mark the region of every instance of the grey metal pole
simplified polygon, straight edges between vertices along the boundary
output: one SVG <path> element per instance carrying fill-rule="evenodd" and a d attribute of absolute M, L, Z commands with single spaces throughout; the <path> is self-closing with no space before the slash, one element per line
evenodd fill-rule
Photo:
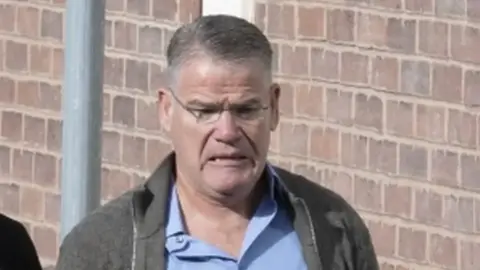
<path fill-rule="evenodd" d="M 101 190 L 101 131 L 102 125 L 104 36 L 105 0 L 68 0 L 66 4 L 65 51 L 65 63 L 63 101 L 63 135 L 62 149 L 63 153 L 61 187 L 61 241 L 86 215 L 99 206 Z"/>

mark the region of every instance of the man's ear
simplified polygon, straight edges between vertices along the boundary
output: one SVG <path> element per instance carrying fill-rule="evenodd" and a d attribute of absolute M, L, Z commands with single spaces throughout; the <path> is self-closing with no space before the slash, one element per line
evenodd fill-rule
<path fill-rule="evenodd" d="M 280 119 L 279 102 L 280 104 L 281 89 L 279 84 L 275 83 L 273 83 L 270 88 L 271 104 L 271 114 L 272 112 L 270 130 L 274 132 L 279 123 Z"/>
<path fill-rule="evenodd" d="M 172 112 L 173 107 L 171 94 L 169 90 L 165 88 L 162 88 L 158 90 L 158 114 L 161 128 L 162 128 L 168 133 L 170 132 L 172 120 Z"/>

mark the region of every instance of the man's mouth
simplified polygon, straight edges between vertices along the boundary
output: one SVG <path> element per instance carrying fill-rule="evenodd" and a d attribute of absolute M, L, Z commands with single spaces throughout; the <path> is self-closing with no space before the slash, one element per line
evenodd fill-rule
<path fill-rule="evenodd" d="M 209 162 L 211 162 L 215 164 L 229 166 L 233 166 L 241 164 L 249 160 L 247 156 L 239 154 L 237 155 L 222 155 L 212 156 L 209 160 Z"/>

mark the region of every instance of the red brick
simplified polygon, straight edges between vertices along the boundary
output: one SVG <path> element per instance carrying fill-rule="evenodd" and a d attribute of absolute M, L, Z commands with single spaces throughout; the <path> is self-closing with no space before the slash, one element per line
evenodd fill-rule
<path fill-rule="evenodd" d="M 201 1 L 193 0 L 179 0 L 179 8 L 178 6 L 179 16 L 180 22 L 184 23 L 188 23 L 192 21 L 201 15 Z"/>
<path fill-rule="evenodd" d="M 376 253 L 378 256 L 391 257 L 395 255 L 395 247 L 397 238 L 396 237 L 396 226 L 384 223 L 371 221 L 367 223 L 369 228 Z"/>
<path fill-rule="evenodd" d="M 432 177 L 432 181 L 437 184 L 449 186 L 458 186 L 459 160 L 458 154 L 450 151 L 442 150 L 438 149 L 432 152 L 432 171 L 431 169 Z"/>
<path fill-rule="evenodd" d="M 399 63 L 396 58 L 385 57 L 381 56 L 376 56 L 372 58 L 372 63 L 371 82 L 372 86 L 381 90 L 394 91 L 398 91 L 399 79 Z"/>
<path fill-rule="evenodd" d="M 412 53 L 415 51 L 416 37 L 416 20 L 403 20 L 399 18 L 392 17 L 388 19 L 387 26 L 386 34 L 387 38 L 387 45 L 390 49 L 406 53 Z"/>
<path fill-rule="evenodd" d="M 366 45 L 372 45 L 376 47 L 382 47 L 386 46 L 386 35 L 385 35 L 387 28 L 387 18 L 382 16 L 366 13 L 359 13 L 358 16 L 357 39 L 358 43 Z"/>
<path fill-rule="evenodd" d="M 376 7 L 391 9 L 397 9 L 397 10 L 402 8 L 402 4 L 403 0 L 370 0 L 370 3 Z"/>
<path fill-rule="evenodd" d="M 115 96 L 113 99 L 113 123 L 118 124 L 124 125 L 130 127 L 134 127 L 135 123 L 135 101 L 132 97 L 124 96 Z"/>
<path fill-rule="evenodd" d="M 105 92 L 104 91 L 102 100 L 103 102 L 103 124 L 107 124 L 111 122 L 111 118 L 112 118 L 111 114 L 112 108 L 112 104 L 111 95 Z"/>
<path fill-rule="evenodd" d="M 410 228 L 399 228 L 399 232 L 398 237 L 399 241 L 398 246 L 398 255 L 402 258 L 411 259 L 417 261 L 422 262 L 426 260 L 427 233 L 423 231 L 417 230 Z"/>
<path fill-rule="evenodd" d="M 475 207 L 474 211 L 475 221 L 475 230 L 476 232 L 480 232 L 480 200 L 476 199 L 478 200 L 475 200 Z"/>
<path fill-rule="evenodd" d="M 33 161 L 34 155 L 31 151 L 23 150 L 13 149 L 12 168 L 12 177 L 16 180 L 28 182 L 32 182 L 33 172 Z"/>
<path fill-rule="evenodd" d="M 122 21 L 114 21 L 114 47 L 121 49 L 136 51 L 137 47 L 137 25 L 128 22 Z"/>
<path fill-rule="evenodd" d="M 13 5 L 4 3 L 0 5 L 0 31 L 4 31 L 11 32 L 14 30 L 15 16 L 15 8 Z"/>
<path fill-rule="evenodd" d="M 413 104 L 404 101 L 400 101 L 388 100 L 386 110 L 387 115 L 386 124 L 387 122 L 386 133 L 407 137 L 413 136 L 414 116 L 414 108 Z"/>
<path fill-rule="evenodd" d="M 47 133 L 46 137 L 47 149 L 51 151 L 54 151 L 59 152 L 61 148 L 62 132 L 62 122 L 59 120 L 52 119 L 48 119 L 47 122 Z"/>
<path fill-rule="evenodd" d="M 323 183 L 326 187 L 334 191 L 341 196 L 346 200 L 351 203 L 353 203 L 353 198 L 354 196 L 353 191 L 354 189 L 352 176 L 344 172 L 333 171 L 329 170 L 325 170 L 325 175 Z M 321 181 L 317 178 L 315 181 L 318 183 Z"/>
<path fill-rule="evenodd" d="M 31 46 L 30 47 L 30 68 L 31 72 L 35 73 L 46 74 L 50 74 L 51 70 L 52 53 L 50 48 L 38 45 L 33 45 Z"/>
<path fill-rule="evenodd" d="M 480 42 L 480 29 L 468 26 L 452 25 L 451 28 L 451 54 L 453 59 L 466 62 L 480 63 L 480 50 L 478 50 L 478 45 Z"/>
<path fill-rule="evenodd" d="M 127 2 L 127 9 L 129 12 L 130 13 L 140 15 L 145 15 L 143 16 L 149 15 L 150 11 L 149 5 L 150 6 L 149 2 L 151 1 L 147 0 L 126 0 Z"/>
<path fill-rule="evenodd" d="M 461 247 L 460 245 L 461 251 L 460 255 L 461 254 L 460 258 L 461 262 L 461 270 L 478 270 L 478 266 L 480 265 L 480 256 L 477 255 L 480 254 L 480 243 L 476 242 L 470 242 L 470 238 L 469 241 L 461 241 Z"/>
<path fill-rule="evenodd" d="M 115 163 L 120 163 L 121 157 L 121 136 L 118 132 L 114 131 L 108 131 L 104 130 L 102 134 L 102 157 L 104 161 L 104 162 Z"/>
<path fill-rule="evenodd" d="M 448 112 L 448 124 L 447 128 L 448 132 L 447 135 L 448 141 L 452 144 L 472 148 L 476 148 L 477 132 L 477 121 L 476 116 L 468 112 L 461 111 L 450 109 Z"/>
<path fill-rule="evenodd" d="M 17 84 L 17 102 L 22 105 L 24 105 L 30 107 L 37 107 L 37 109 L 40 105 L 40 98 L 39 87 L 38 82 L 31 80 L 33 81 L 18 81 Z"/>
<path fill-rule="evenodd" d="M 125 84 L 127 88 L 138 89 L 144 91 L 148 91 L 148 63 L 135 60 L 128 59 L 126 62 L 126 67 Z"/>
<path fill-rule="evenodd" d="M 470 189 L 476 189 L 476 190 L 480 189 L 480 181 L 478 181 L 478 177 L 480 174 L 480 162 L 478 156 L 471 156 L 464 153 L 461 157 L 461 181 L 462 187 Z"/>
<path fill-rule="evenodd" d="M 408 94 L 414 94 L 419 95 L 426 96 L 430 95 L 430 67 L 427 62 L 406 60 L 402 62 L 401 69 L 401 91 Z"/>
<path fill-rule="evenodd" d="M 166 86 L 165 79 L 162 66 L 152 63 L 150 63 L 148 68 L 149 70 L 148 74 L 149 74 L 148 82 L 149 84 L 148 90 L 155 93 L 154 95 L 156 96 L 156 92 L 161 88 Z"/>
<path fill-rule="evenodd" d="M 298 163 L 293 166 L 293 172 L 301 175 L 312 181 L 319 183 L 320 183 L 323 178 L 323 171 L 321 170 L 317 170 L 314 165 L 310 165 L 302 163 Z"/>
<path fill-rule="evenodd" d="M 465 86 L 464 92 L 465 90 L 465 96 L 464 103 L 470 106 L 479 107 L 480 105 L 480 91 L 478 91 L 478 88 L 480 84 L 480 71 L 469 70 L 465 72 L 465 78 L 464 80 Z"/>
<path fill-rule="evenodd" d="M 125 10 L 125 1 L 111 0 L 106 0 L 106 10 L 109 11 L 120 12 Z"/>
<path fill-rule="evenodd" d="M 104 44 L 107 49 L 113 46 L 113 22 L 107 19 L 104 22 Z"/>
<path fill-rule="evenodd" d="M 279 103 L 280 114 L 285 117 L 292 117 L 294 114 L 295 103 L 302 104 L 298 109 L 302 108 L 307 104 L 302 99 L 301 92 L 308 91 L 308 85 L 304 84 L 295 86 L 289 83 L 280 83 L 281 93 Z M 295 93 L 299 97 L 295 99 Z"/>
<path fill-rule="evenodd" d="M 57 224 L 60 222 L 61 202 L 61 196 L 57 194 L 50 193 L 46 192 L 48 193 L 45 193 L 45 220 L 50 223 L 53 224 Z"/>
<path fill-rule="evenodd" d="M 270 37 L 277 37 L 292 38 L 295 32 L 294 13 L 295 11 L 292 5 L 267 4 L 267 32 Z M 278 20 L 276 16 L 281 16 L 282 20 Z"/>
<path fill-rule="evenodd" d="M 176 0 L 162 0 L 160 1 L 152 1 L 152 13 L 154 17 L 154 18 L 164 20 L 175 20 L 176 17 L 178 13 L 178 5 Z M 130 12 L 130 7 L 129 10 Z"/>
<path fill-rule="evenodd" d="M 16 71 L 26 71 L 28 68 L 28 48 L 26 44 L 20 43 L 15 41 L 11 41 L 7 40 L 5 43 L 5 51 L 6 55 L 5 60 L 5 68 Z"/>
<path fill-rule="evenodd" d="M 389 174 L 397 174 L 397 157 L 398 147 L 396 143 L 391 141 L 383 140 L 378 141 L 378 140 L 371 139 L 369 142 L 369 169 L 373 171 L 386 173 Z"/>
<path fill-rule="evenodd" d="M 118 87 L 123 87 L 124 85 L 125 60 L 121 58 L 117 58 L 106 56 L 104 58 L 104 82 L 106 85 Z"/>
<path fill-rule="evenodd" d="M 368 96 L 362 93 L 358 93 L 355 98 L 355 124 L 361 127 L 367 128 L 376 131 L 381 132 L 383 129 L 383 101 L 377 96 L 372 95 Z"/>
<path fill-rule="evenodd" d="M 447 228 L 453 231 L 459 232 L 470 233 L 475 233 L 474 226 L 474 200 L 471 198 L 459 197 L 452 195 L 443 197 L 445 201 L 444 218 L 444 223 Z"/>
<path fill-rule="evenodd" d="M 102 168 L 102 197 L 106 199 L 110 199 L 115 198 L 119 196 L 123 193 L 127 191 L 131 186 L 131 176 L 126 172 L 114 169 L 110 169 Z"/>
<path fill-rule="evenodd" d="M 155 99 L 144 100 L 142 99 L 136 99 L 137 113 L 136 118 L 137 128 L 153 131 L 160 131 L 160 124 L 158 116 L 158 105 Z"/>
<path fill-rule="evenodd" d="M 385 202 L 384 200 L 385 208 L 385 212 L 389 214 L 394 216 L 401 217 L 409 219 L 411 216 L 411 209 L 413 202 L 412 189 L 407 186 L 401 186 L 394 184 L 386 184 L 384 187 L 384 192 Z"/>
<path fill-rule="evenodd" d="M 163 31 L 161 28 L 150 26 L 143 26 L 139 28 L 139 53 L 147 53 L 159 55 L 163 55 L 164 51 L 164 45 L 162 35 L 163 37 Z"/>
<path fill-rule="evenodd" d="M 309 56 L 309 52 L 307 47 L 297 46 L 282 45 L 281 50 L 282 56 L 280 69 L 281 73 L 288 75 L 297 76 L 303 76 L 303 77 L 307 76 L 309 72 L 308 68 Z"/>
<path fill-rule="evenodd" d="M 41 147 L 45 146 L 46 138 L 46 121 L 42 118 L 25 115 L 24 118 L 24 139 L 23 137 L 24 142 L 28 143 L 35 147 Z"/>
<path fill-rule="evenodd" d="M 272 73 L 274 74 L 278 74 L 280 71 L 280 64 L 281 66 L 280 59 L 280 50 L 281 45 L 272 42 L 271 44 L 272 50 Z"/>
<path fill-rule="evenodd" d="M 441 16 L 464 16 L 466 7 L 465 6 L 465 0 L 456 1 L 444 0 L 435 0 L 435 14 Z"/>
<path fill-rule="evenodd" d="M 351 92 L 343 91 L 333 88 L 326 88 L 326 114 L 327 120 L 335 123 L 339 123 L 345 125 L 352 125 L 353 121 L 353 95 Z"/>
<path fill-rule="evenodd" d="M 42 227 L 34 227 L 33 240 L 38 250 L 39 255 L 44 258 L 51 260 L 55 260 L 58 255 L 58 251 L 57 232 L 51 228 L 42 226 Z"/>
<path fill-rule="evenodd" d="M 55 156 L 44 154 L 36 153 L 34 159 L 35 163 L 34 164 L 34 182 L 41 186 L 45 188 L 53 188 L 57 186 L 58 179 L 57 174 L 57 160 Z"/>
<path fill-rule="evenodd" d="M 310 86 L 306 84 L 297 84 L 295 88 L 295 100 L 296 104 L 295 106 L 296 110 L 296 114 L 300 116 L 305 116 L 314 119 L 324 119 L 324 114 L 323 109 L 325 108 L 324 99 L 324 91 L 323 87 L 315 86 Z M 287 103 L 288 96 L 284 99 Z M 294 100 L 292 95 L 290 102 Z M 281 93 L 284 95 L 284 92 Z"/>
<path fill-rule="evenodd" d="M 456 240 L 453 238 L 444 236 L 437 234 L 432 234 L 430 237 L 430 257 L 434 264 L 450 269 L 457 269 L 457 250 L 458 248 Z"/>
<path fill-rule="evenodd" d="M 443 219 L 442 212 L 443 208 L 442 203 L 442 196 L 432 191 L 421 190 L 417 190 L 415 193 L 415 213 L 414 218 L 420 222 L 432 225 L 437 225 L 442 224 Z"/>
<path fill-rule="evenodd" d="M 51 111 L 60 112 L 61 108 L 62 97 L 61 96 L 61 89 L 60 85 L 53 85 L 49 83 L 40 82 L 39 86 L 40 104 L 40 108 Z"/>
<path fill-rule="evenodd" d="M 126 135 L 123 136 L 122 153 L 122 163 L 133 168 L 140 169 L 145 169 L 146 161 L 145 163 L 146 155 L 146 139 L 139 137 L 134 137 Z"/>
<path fill-rule="evenodd" d="M 327 39 L 333 41 L 348 42 L 352 42 L 354 39 L 354 30 L 355 12 L 351 10 L 334 9 L 332 10 L 328 10 L 326 14 L 327 16 Z"/>
<path fill-rule="evenodd" d="M 58 12 L 44 9 L 42 12 L 41 21 L 41 30 L 40 32 L 42 37 L 52 39 L 56 41 L 62 41 L 63 37 L 63 13 Z"/>
<path fill-rule="evenodd" d="M 359 176 L 355 176 L 354 181 L 354 199 L 355 205 L 361 209 L 363 209 L 378 212 L 382 212 L 382 194 L 381 196 L 382 190 L 382 185 L 378 181 L 371 179 L 364 178 Z"/>
<path fill-rule="evenodd" d="M 5 146 L 0 146 L 0 177 L 7 176 L 10 174 L 11 160 L 11 150 L 9 147 Z"/>
<path fill-rule="evenodd" d="M 61 49 L 54 49 L 53 52 L 53 62 L 52 69 L 53 77 L 58 80 L 63 78 L 64 66 L 64 51 Z"/>
<path fill-rule="evenodd" d="M 334 163 L 338 163 L 339 159 L 339 131 L 329 128 L 314 127 L 316 128 L 312 128 L 310 136 L 310 156 L 316 159 Z"/>
<path fill-rule="evenodd" d="M 307 125 L 303 124 L 294 124 L 282 122 L 280 125 L 280 153 L 286 155 L 290 155 L 301 156 L 305 157 L 307 155 L 308 147 L 308 137 L 309 129 Z M 297 138 L 294 140 L 290 139 L 292 138 Z"/>
<path fill-rule="evenodd" d="M 3 71 L 5 68 L 4 60 L 5 58 L 5 47 L 4 43 L 5 44 L 4 40 L 1 40 L 0 38 L 0 53 L 1 51 L 0 56 L 0 71 Z"/>
<path fill-rule="evenodd" d="M 448 24 L 441 22 L 432 21 L 428 20 L 429 21 L 420 21 L 419 26 L 419 51 L 428 55 L 440 57 L 448 57 Z M 426 1 L 428 0 L 421 0 Z"/>
<path fill-rule="evenodd" d="M 416 136 L 420 137 L 420 138 L 438 142 L 443 142 L 446 140 L 445 123 L 446 113 L 445 108 L 441 107 L 432 107 L 427 105 L 419 104 L 417 105 L 416 116 L 417 121 L 416 124 Z"/>
<path fill-rule="evenodd" d="M 339 80 L 339 53 L 321 48 L 315 47 L 311 47 L 311 76 L 329 80 Z"/>
<path fill-rule="evenodd" d="M 23 186 L 21 190 L 21 204 L 20 211 L 24 217 L 32 219 L 36 221 L 41 221 L 43 216 L 44 197 L 41 191 L 35 188 Z"/>
<path fill-rule="evenodd" d="M 477 22 L 480 18 L 480 4 L 478 1 L 474 0 L 466 0 L 467 10 L 467 17 L 473 20 L 477 20 Z"/>
<path fill-rule="evenodd" d="M 15 141 L 21 141 L 22 139 L 23 119 L 22 114 L 18 113 L 19 112 L 7 111 L 3 111 L 1 117 L 2 115 L 1 128 L 1 136 L 10 140 Z"/>
<path fill-rule="evenodd" d="M 168 144 L 162 141 L 149 139 L 151 140 L 147 140 L 147 146 L 146 144 L 147 150 L 146 156 L 147 168 L 150 170 L 154 170 L 165 156 L 171 151 L 171 145 Z"/>
<path fill-rule="evenodd" d="M 266 4 L 256 2 L 254 7 L 255 17 L 254 21 L 256 26 L 263 32 L 266 32 L 267 12 Z"/>
<path fill-rule="evenodd" d="M 463 68 L 451 65 L 450 66 L 444 65 L 433 65 L 433 78 L 432 93 L 434 98 L 444 101 L 451 102 L 460 103 L 462 100 L 462 69 Z"/>
<path fill-rule="evenodd" d="M 296 16 L 298 28 L 298 34 L 302 37 L 320 39 L 325 38 L 325 10 L 320 7 L 306 7 L 298 6 L 298 13 Z"/>
<path fill-rule="evenodd" d="M 17 184 L 1 183 L 0 184 L 0 210 L 2 213 L 11 214 L 19 214 L 20 210 L 20 189 L 18 185 Z"/>
<path fill-rule="evenodd" d="M 342 67 L 340 76 L 341 80 L 347 83 L 364 84 L 368 83 L 368 72 L 369 60 L 368 56 L 363 55 L 351 52 L 345 52 L 341 54 L 341 63 Z"/>
<path fill-rule="evenodd" d="M 0 90 L 1 88 L 0 95 L 0 103 L 13 103 L 15 98 L 15 81 L 12 79 L 5 77 L 0 77 Z"/>
<path fill-rule="evenodd" d="M 418 146 L 409 145 L 401 144 L 399 147 L 399 155 L 400 159 L 399 166 L 399 173 L 400 175 L 414 178 L 423 180 L 427 180 L 428 162 L 429 155 L 428 150 L 422 147 Z"/>
<path fill-rule="evenodd" d="M 422 13 L 431 13 L 433 10 L 433 0 L 405 0 L 405 7 L 408 11 L 412 11 Z"/>
<path fill-rule="evenodd" d="M 364 136 L 353 134 L 343 133 L 341 136 L 341 164 L 349 167 L 362 168 L 362 169 L 367 167 L 367 160 L 368 138 Z"/>
<path fill-rule="evenodd" d="M 41 26 L 40 17 L 40 13 L 38 9 L 33 7 L 23 7 L 19 6 L 17 9 L 16 30 L 21 35 L 32 38 L 36 38 L 39 37 L 40 31 L 40 24 Z"/>

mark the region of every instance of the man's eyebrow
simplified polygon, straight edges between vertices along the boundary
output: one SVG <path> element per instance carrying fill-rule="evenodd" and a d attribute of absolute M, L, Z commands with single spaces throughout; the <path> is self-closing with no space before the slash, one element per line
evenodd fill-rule
<path fill-rule="evenodd" d="M 198 107 L 215 107 L 220 105 L 220 104 L 215 102 L 211 102 L 203 101 L 198 99 L 194 99 L 186 102 L 185 105 L 189 106 Z"/>

